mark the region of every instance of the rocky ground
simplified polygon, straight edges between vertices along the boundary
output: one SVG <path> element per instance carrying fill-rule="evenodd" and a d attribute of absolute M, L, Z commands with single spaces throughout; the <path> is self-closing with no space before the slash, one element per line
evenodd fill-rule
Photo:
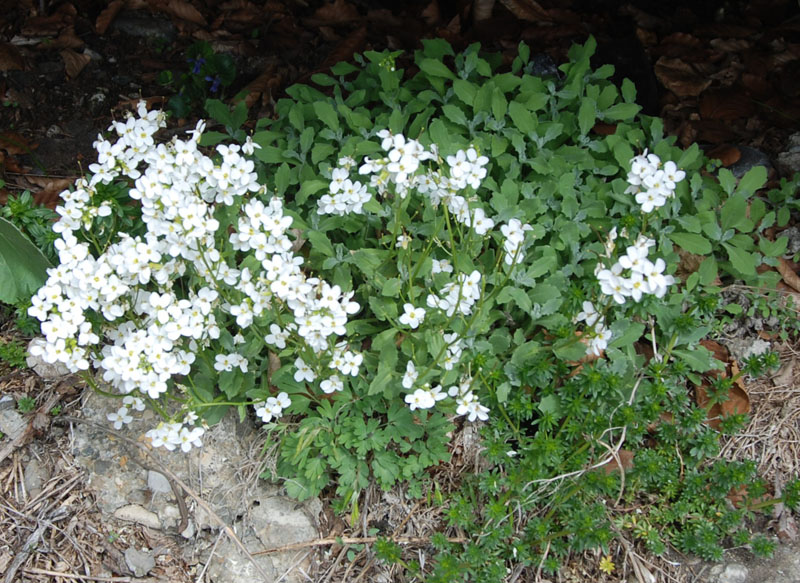
<path fill-rule="evenodd" d="M 159 82 L 165 72 L 188 73 L 187 49 L 202 40 L 234 61 L 238 75 L 221 99 L 240 94 L 251 107 L 251 121 L 270 114 L 287 86 L 363 50 L 413 50 L 422 38 L 442 36 L 460 50 L 474 41 L 511 55 L 521 39 L 556 64 L 564 61 L 568 47 L 592 34 L 598 39 L 597 65 L 609 62 L 636 83 L 646 113 L 663 117 L 666 127 L 684 146 L 696 142 L 738 174 L 755 164 L 767 165 L 772 183 L 800 168 L 800 7 L 791 0 L 653 3 L 649 2 L 494 0 L 415 0 L 410 2 L 238 0 L 227 2 L 172 0 L 6 0 L 0 6 L 0 203 L 27 188 L 42 205 L 54 206 L 58 194 L 92 162 L 92 140 L 125 108 L 142 97 L 154 104 L 166 102 L 177 87 Z M 226 420 L 200 452 L 187 456 L 157 456 L 140 442 L 141 427 L 110 431 L 105 404 L 70 376 L 45 371 L 45 375 L 0 368 L 0 574 L 4 581 L 316 581 L 401 581 L 399 573 L 375 563 L 364 546 L 380 525 L 381 532 L 423 539 L 436 529 L 439 509 L 419 507 L 398 492 L 366 494 L 364 514 L 356 525 L 334 515 L 325 499 L 297 504 L 257 476 L 269 468 L 270 452 L 261 451 L 265 436 L 252 426 Z M 776 484 L 800 471 L 800 396 L 795 348 L 774 342 L 767 331 L 777 323 L 761 321 L 730 330 L 732 353 L 737 340 L 748 347 L 760 341 L 781 352 L 785 366 L 773 379 L 742 389 L 753 419 L 750 427 L 726 446 L 725 456 L 753 458 Z M 793 583 L 800 580 L 796 529 L 790 514 L 778 512 L 762 528 L 782 539 L 774 558 L 757 560 L 745 549 L 732 550 L 718 566 L 675 555 L 667 561 L 622 550 L 625 560 L 612 580 L 729 583 Z M 796 265 L 785 264 L 785 292 L 800 292 Z M 583 581 L 580 557 L 558 577 L 563 581 Z M 14 405 L 23 395 L 36 398 L 35 410 L 23 415 Z M 172 128 L 192 127 L 200 109 L 172 121 Z M 3 339 L 19 336 L 7 323 L 0 330 Z M 474 451 L 475 443 L 462 435 L 467 451 Z"/>

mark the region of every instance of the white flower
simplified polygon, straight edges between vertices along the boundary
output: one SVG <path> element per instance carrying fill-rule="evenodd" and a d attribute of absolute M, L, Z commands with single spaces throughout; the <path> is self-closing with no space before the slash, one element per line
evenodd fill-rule
<path fill-rule="evenodd" d="M 181 450 L 186 453 L 191 450 L 192 446 L 197 447 L 201 447 L 202 443 L 200 439 L 204 433 L 204 429 L 200 427 L 195 427 L 190 430 L 186 427 L 182 427 L 180 431 L 179 438 Z"/>
<path fill-rule="evenodd" d="M 121 407 L 115 412 L 107 414 L 107 419 L 113 423 L 114 429 L 119 430 L 124 424 L 128 424 L 133 420 L 132 416 L 128 415 L 128 409 L 125 407 Z"/>
<path fill-rule="evenodd" d="M 332 375 L 332 376 L 324 380 L 320 383 L 320 387 L 324 393 L 328 394 L 332 393 L 336 391 L 342 391 L 344 387 L 342 380 L 336 375 Z"/>
<path fill-rule="evenodd" d="M 404 313 L 399 318 L 400 323 L 407 325 L 413 329 L 415 329 L 424 321 L 426 310 L 422 308 L 418 308 L 409 303 L 404 303 Z"/>
<path fill-rule="evenodd" d="M 297 369 L 294 375 L 295 381 L 299 382 L 303 382 L 303 381 L 311 383 L 316 379 L 316 375 L 312 369 L 302 360 L 299 356 L 295 361 L 295 366 Z"/>
<path fill-rule="evenodd" d="M 453 273 L 453 267 L 449 260 L 445 259 L 440 260 L 432 259 L 432 274 L 443 273 Z"/>
<path fill-rule="evenodd" d="M 601 315 L 597 311 L 594 305 L 589 301 L 585 301 L 582 303 L 583 311 L 579 312 L 575 319 L 576 322 L 586 321 L 587 326 L 593 326 L 598 320 L 602 319 Z"/>
<path fill-rule="evenodd" d="M 418 373 L 413 362 L 410 359 L 407 363 L 405 372 L 402 379 L 402 386 L 406 389 L 411 389 L 418 377 Z"/>
<path fill-rule="evenodd" d="M 415 390 L 413 394 L 406 395 L 405 401 L 409 406 L 412 411 L 418 409 L 427 409 L 433 407 L 436 401 L 430 391 L 420 388 Z"/>

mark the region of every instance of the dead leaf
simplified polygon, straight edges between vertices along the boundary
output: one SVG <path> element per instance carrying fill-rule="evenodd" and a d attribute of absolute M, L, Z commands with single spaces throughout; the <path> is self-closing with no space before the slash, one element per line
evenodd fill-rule
<path fill-rule="evenodd" d="M 354 53 L 361 52 L 367 37 L 367 31 L 366 27 L 361 27 L 356 30 L 348 37 L 344 39 L 341 43 L 332 50 L 328 57 L 320 67 L 319 70 L 325 70 L 342 61 L 350 60 Z"/>
<path fill-rule="evenodd" d="M 788 387 L 792 384 L 794 377 L 795 358 L 794 357 L 783 363 L 779 369 L 771 378 L 773 384 L 777 387 Z"/>
<path fill-rule="evenodd" d="M 496 0 L 475 0 L 472 4 L 473 18 L 474 22 L 479 22 L 491 19 Z"/>
<path fill-rule="evenodd" d="M 59 52 L 65 64 L 67 78 L 72 79 L 76 78 L 91 60 L 90 56 L 86 54 L 81 54 L 77 53 L 71 49 L 65 49 Z"/>
<path fill-rule="evenodd" d="M 680 97 L 690 97 L 699 95 L 710 85 L 711 80 L 704 76 L 699 75 L 691 65 L 678 58 L 660 57 L 655 65 L 654 70 L 656 76 L 663 86 Z"/>
<path fill-rule="evenodd" d="M 16 47 L 8 43 L 0 43 L 0 71 L 23 70 L 24 68 L 24 61 L 21 53 Z"/>
<path fill-rule="evenodd" d="M 740 89 L 722 89 L 718 90 L 704 91 L 700 97 L 699 104 L 700 115 L 705 119 L 732 120 L 743 118 L 748 118 L 754 114 L 756 108 L 754 103 L 750 98 L 742 93 Z"/>
<path fill-rule="evenodd" d="M 634 460 L 634 452 L 626 449 L 620 449 L 618 452 L 618 459 L 613 459 L 598 468 L 607 474 L 610 474 L 619 471 L 620 467 L 626 472 L 634 467 L 633 458 Z"/>
<path fill-rule="evenodd" d="M 103 35 L 108 29 L 110 25 L 119 13 L 127 4 L 126 0 L 112 0 L 108 5 L 98 16 L 95 23 L 95 29 L 98 34 Z"/>
<path fill-rule="evenodd" d="M 706 153 L 709 159 L 719 159 L 724 167 L 728 167 L 738 162 L 741 157 L 741 150 L 736 146 L 729 144 L 720 144 Z"/>
<path fill-rule="evenodd" d="M 23 26 L 21 33 L 23 36 L 34 37 L 54 37 L 58 35 L 61 29 L 74 23 L 77 12 L 76 8 L 71 3 L 67 2 L 60 5 L 52 15 L 33 17 L 28 19 Z"/>
<path fill-rule="evenodd" d="M 248 84 L 244 89 L 246 93 L 244 100 L 248 107 L 251 108 L 260 100 L 263 105 L 267 105 L 271 102 L 273 93 L 281 86 L 282 80 L 282 75 L 274 64 L 270 64 L 259 76 Z"/>
<path fill-rule="evenodd" d="M 40 45 L 40 47 L 45 47 L 52 50 L 63 49 L 75 49 L 83 47 L 85 43 L 81 38 L 77 36 L 73 26 L 66 26 L 60 33 L 58 37 L 49 43 Z"/>
<path fill-rule="evenodd" d="M 800 278 L 794 270 L 791 264 L 785 258 L 779 258 L 777 269 L 783 278 L 784 282 L 795 290 L 800 292 Z"/>
<path fill-rule="evenodd" d="M 729 391 L 728 398 L 725 402 L 715 404 L 708 410 L 707 417 L 707 422 L 709 426 L 716 430 L 720 429 L 721 418 L 736 414 L 748 414 L 751 410 L 750 400 L 742 380 L 738 378 L 734 382 Z M 699 407 L 707 408 L 709 400 L 706 387 L 710 386 L 710 382 L 704 382 L 703 385 L 695 387 L 696 401 Z M 732 376 L 738 375 L 739 370 L 735 363 L 731 362 L 730 367 Z M 726 373 L 722 377 L 729 377 Z"/>
<path fill-rule="evenodd" d="M 513 14 L 519 19 L 535 23 L 545 21 L 551 21 L 547 13 L 537 1 L 533 0 L 501 0 L 501 3 Z"/>
<path fill-rule="evenodd" d="M 332 3 L 326 3 L 314 12 L 314 19 L 329 24 L 342 23 L 346 23 L 360 20 L 361 16 L 356 8 L 345 0 L 336 0 Z"/>
<path fill-rule="evenodd" d="M 170 14 L 178 18 L 191 22 L 200 26 L 207 26 L 207 22 L 204 16 L 191 4 L 183 0 L 169 0 L 166 6 L 166 11 Z"/>

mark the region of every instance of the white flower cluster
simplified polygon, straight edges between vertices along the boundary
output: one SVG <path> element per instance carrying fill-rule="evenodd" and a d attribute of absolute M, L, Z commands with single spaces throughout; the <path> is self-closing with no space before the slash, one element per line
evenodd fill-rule
<path fill-rule="evenodd" d="M 360 305 L 352 300 L 353 292 L 343 293 L 340 287 L 316 278 L 306 276 L 301 269 L 303 258 L 292 253 L 292 242 L 286 234 L 293 220 L 283 214 L 283 202 L 274 197 L 267 206 L 258 200 L 251 200 L 243 206 L 244 214 L 239 218 L 237 231 L 229 236 L 234 249 L 242 251 L 252 251 L 256 259 L 261 262 L 262 272 L 254 274 L 247 268 L 241 270 L 237 287 L 245 296 L 239 304 L 230 306 L 230 313 L 236 317 L 237 325 L 242 328 L 248 328 L 255 318 L 262 315 L 275 298 L 290 309 L 295 323 L 266 342 L 277 344 L 279 340 L 284 346 L 289 334 L 298 334 L 317 354 L 327 349 L 329 335 L 344 335 L 348 316 L 359 311 Z"/>
<path fill-rule="evenodd" d="M 616 303 L 624 304 L 629 297 L 638 303 L 644 294 L 651 294 L 658 298 L 663 298 L 669 286 L 676 282 L 672 275 L 663 274 L 667 264 L 660 257 L 653 262 L 648 259 L 649 249 L 655 245 L 655 241 L 640 235 L 634 245 L 628 246 L 625 253 L 610 269 L 605 269 L 598 263 L 596 276 L 601 286 L 602 293 L 611 296 Z"/>
<path fill-rule="evenodd" d="M 205 431 L 202 427 L 194 427 L 190 428 L 179 422 L 161 422 L 157 427 L 146 432 L 145 436 L 149 438 L 153 447 L 163 447 L 169 451 L 173 451 L 179 446 L 183 452 L 189 452 L 193 447 L 202 447 L 201 438 Z"/>
<path fill-rule="evenodd" d="M 257 416 L 265 423 L 269 423 L 274 419 L 278 419 L 283 415 L 283 411 L 291 405 L 291 401 L 286 392 L 280 392 L 276 397 L 269 397 L 264 401 L 254 403 L 253 407 Z"/>
<path fill-rule="evenodd" d="M 443 202 L 455 220 L 474 230 L 478 235 L 485 236 L 495 227 L 495 221 L 479 206 L 470 207 L 469 201 L 460 192 L 468 188 L 478 189 L 487 172 L 488 157 L 479 155 L 475 148 L 460 150 L 446 158 L 448 169 L 446 175 L 439 170 L 424 168 L 423 162 L 438 160 L 438 151 L 435 145 L 427 150 L 418 140 L 408 139 L 401 134 L 393 134 L 386 130 L 381 130 L 376 134 L 381 140 L 381 146 L 387 154 L 384 158 L 371 159 L 366 157 L 358 170 L 360 175 L 370 175 L 369 186 L 350 179 L 350 172 L 355 163 L 354 159 L 345 157 L 339 160 L 339 167 L 333 169 L 329 191 L 318 200 L 318 213 L 324 215 L 362 214 L 364 204 L 373 198 L 367 188 L 373 188 L 382 196 L 386 195 L 391 185 L 398 196 L 405 199 L 412 189 L 426 196 L 436 208 Z M 528 225 L 524 225 L 516 218 L 500 228 L 504 236 L 505 262 L 508 266 L 520 262 L 524 256 L 521 251 L 525 232 L 532 228 Z M 396 246 L 405 249 L 411 240 L 407 234 L 400 234 Z"/>
<path fill-rule="evenodd" d="M 478 399 L 471 390 L 472 378 L 466 376 L 458 386 L 450 387 L 445 394 L 441 385 L 432 386 L 428 384 L 416 389 L 413 393 L 406 395 L 404 400 L 412 411 L 418 409 L 429 409 L 434 407 L 436 403 L 450 396 L 456 400 L 456 416 L 466 415 L 470 422 L 488 419 L 488 408 L 480 404 Z M 409 364 L 413 369 L 413 365 L 409 360 Z"/>
<path fill-rule="evenodd" d="M 275 198 L 267 204 L 253 198 L 243 205 L 236 232 L 224 234 L 236 251 L 250 252 L 260 264 L 260 270 L 230 268 L 217 248 L 220 223 L 215 217 L 217 206 L 229 206 L 249 193 L 261 191 L 250 155 L 257 146 L 249 138 L 244 145 L 217 145 L 215 160 L 197 150 L 205 124 L 201 121 L 188 139 L 156 145 L 153 134 L 165 125 L 163 114 L 148 111 L 142 102 L 136 116 L 110 126 L 117 140 L 97 139 L 98 162 L 90 166 L 93 177 L 76 181 L 76 190 L 62 192 L 63 204 L 55 209 L 62 219 L 53 228 L 62 236 L 56 243 L 60 264 L 48 271 L 48 281 L 33 298 L 29 313 L 40 320 L 45 342 L 31 349 L 49 363 L 62 362 L 73 372 L 98 367 L 105 381 L 122 394 L 140 393 L 154 399 L 166 392 L 173 377 L 189 375 L 196 353 L 221 335 L 215 312 L 227 310 L 244 330 L 270 306 L 277 311 L 287 307 L 295 321 L 271 330 L 272 343 L 284 346 L 289 334 L 296 334 L 317 353 L 328 349 L 328 336 L 344 334 L 348 315 L 361 309 L 351 296 L 321 280 L 306 277 L 300 269 L 302 258 L 292 254 L 292 240 L 286 235 L 293 219 L 284 215 L 282 203 Z M 99 189 L 119 178 L 134 181 L 129 196 L 139 202 L 146 233 L 134 237 L 122 232 L 95 258 L 88 244 L 79 242 L 74 232 L 92 228 L 95 218 L 111 215 L 112 208 Z M 148 433 L 156 446 L 189 448 L 199 444 L 202 433 L 177 423 L 165 423 Z M 248 370 L 248 361 L 236 353 L 216 354 L 214 366 L 217 371 Z M 175 295 L 173 284 L 189 272 L 202 284 Z M 116 425 L 130 422 L 128 407 L 121 408 L 108 419 Z M 243 298 L 235 303 L 223 302 L 221 291 L 226 297 Z"/>
<path fill-rule="evenodd" d="M 606 348 L 612 336 L 611 330 L 606 327 L 604 316 L 598 312 L 592 302 L 584 301 L 582 305 L 583 310 L 574 318 L 575 323 L 586 322 L 586 325 L 592 329 L 587 336 L 589 353 L 599 357 Z"/>
<path fill-rule="evenodd" d="M 643 155 L 635 156 L 631 161 L 631 170 L 626 178 L 630 186 L 626 189 L 626 193 L 635 195 L 635 199 L 644 213 L 650 213 L 656 208 L 663 206 L 669 198 L 673 197 L 676 184 L 685 178 L 685 172 L 678 169 L 676 164 L 670 160 L 663 164 L 657 154 L 648 154 L 646 149 Z"/>
<path fill-rule="evenodd" d="M 334 348 L 328 367 L 337 371 L 346 377 L 350 376 L 354 377 L 358 375 L 363 359 L 363 354 L 348 350 L 346 342 L 338 342 Z M 294 377 L 295 381 L 313 383 L 319 375 L 299 356 L 294 363 L 296 370 Z M 344 381 L 336 373 L 320 382 L 320 389 L 327 395 L 344 389 Z"/>
<path fill-rule="evenodd" d="M 481 275 L 479 271 L 475 270 L 469 275 L 461 273 L 457 274 L 455 282 L 451 282 L 445 285 L 438 295 L 428 294 L 426 302 L 430 308 L 437 308 L 445 312 L 449 318 L 457 310 L 464 315 L 469 315 L 472 311 L 472 307 L 480 297 L 481 291 L 480 283 Z"/>

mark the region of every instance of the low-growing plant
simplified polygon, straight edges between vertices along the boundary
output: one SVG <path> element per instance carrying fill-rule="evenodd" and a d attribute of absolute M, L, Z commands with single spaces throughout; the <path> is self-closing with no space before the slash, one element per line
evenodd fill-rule
<path fill-rule="evenodd" d="M 186 52 L 187 71 L 177 72 L 166 70 L 159 73 L 158 82 L 175 93 L 167 102 L 168 109 L 179 118 L 185 118 L 193 114 L 201 113 L 206 100 L 211 97 L 224 98 L 226 89 L 232 84 L 236 76 L 235 63 L 230 55 L 216 52 L 207 41 L 198 41 L 191 45 Z"/>
<path fill-rule="evenodd" d="M 24 396 L 19 398 L 17 402 L 17 407 L 20 412 L 25 413 L 31 412 L 35 409 L 36 405 L 36 399 L 32 397 L 28 396 Z"/>
<path fill-rule="evenodd" d="M 630 535 L 658 553 L 669 544 L 716 559 L 726 537 L 736 534 L 764 496 L 753 465 L 717 460 L 720 433 L 707 423 L 710 407 L 727 399 L 726 378 L 718 376 L 708 407 L 696 404 L 691 392 L 721 366 L 700 342 L 711 333 L 720 303 L 720 283 L 737 280 L 753 286 L 773 286 L 777 276 L 756 266 L 776 263 L 782 244 L 758 236 L 779 217 L 771 202 L 756 194 L 767 176 L 759 167 L 739 179 L 708 164 L 696 146 L 682 152 L 664 132 L 660 120 L 638 116 L 633 84 L 612 85 L 610 66 L 591 71 L 592 40 L 572 50 L 559 79 L 529 75 L 529 50 L 522 44 L 508 72 L 497 55 L 482 55 L 476 45 L 457 56 L 444 41 L 429 41 L 415 56 L 416 75 L 408 77 L 396 53 L 370 53 L 312 79 L 326 91 L 296 85 L 277 106 L 277 120 L 260 120 L 257 133 L 231 145 L 199 124 L 188 138 L 155 143 L 164 115 L 139 107 L 138 116 L 110 127 L 115 141 L 98 140 L 98 161 L 59 206 L 59 264 L 31 303 L 47 343 L 37 352 L 84 374 L 97 389 L 122 402 L 109 419 L 119 429 L 147 404 L 164 420 L 147 434 L 154 446 L 187 451 L 201 444 L 204 428 L 234 406 L 242 417 L 253 411 L 280 444 L 277 472 L 290 494 L 301 499 L 334 488 L 339 507 L 357 517 L 359 494 L 373 480 L 386 490 L 402 482 L 412 497 L 425 493 L 428 469 L 450 459 L 450 439 L 463 423 L 482 421 L 483 471 L 467 477 L 447 501 L 447 522 L 471 535 L 467 545 L 431 540 L 438 553 L 428 580 L 502 581 L 511 562 L 553 572 L 572 551 L 607 547 L 613 537 Z M 219 113 L 230 135 L 239 136 L 244 109 Z M 728 492 L 747 485 L 744 502 L 733 511 L 724 502 Z M 722 431 L 733 432 L 746 421 L 742 414 L 719 419 Z M 640 515 L 626 510 L 654 497 L 661 502 Z M 381 542 L 381 559 L 397 562 L 396 548 Z M 200 144 L 217 145 L 205 154 Z"/>
<path fill-rule="evenodd" d="M 0 339 L 0 362 L 6 362 L 10 367 L 20 369 L 27 368 L 26 358 L 27 354 L 26 347 L 21 341 L 14 339 L 6 340 Z"/>

